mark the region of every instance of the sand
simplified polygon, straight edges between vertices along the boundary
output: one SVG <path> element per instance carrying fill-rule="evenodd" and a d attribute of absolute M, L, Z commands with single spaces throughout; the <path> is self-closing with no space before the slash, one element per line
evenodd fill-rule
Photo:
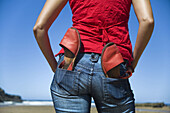
<path fill-rule="evenodd" d="M 0 113 L 55 113 L 53 106 L 7 106 L 5 107 L 0 107 Z M 169 110 L 169 113 L 170 113 L 170 107 L 156 108 L 146 107 L 148 108 L 144 107 L 140 108 L 142 107 L 139 108 L 142 109 L 146 109 L 159 110 L 163 110 L 168 111 L 165 113 L 168 113 Z M 135 112 L 138 113 L 164 113 L 162 112 L 155 112 L 139 111 Z M 97 113 L 96 108 L 94 107 L 91 108 L 91 113 Z"/>
<path fill-rule="evenodd" d="M 55 113 L 55 111 L 53 107 L 54 106 L 7 106 L 5 107 L 0 107 L 0 113 Z M 91 113 L 97 113 L 96 108 L 94 107 L 91 108 Z"/>

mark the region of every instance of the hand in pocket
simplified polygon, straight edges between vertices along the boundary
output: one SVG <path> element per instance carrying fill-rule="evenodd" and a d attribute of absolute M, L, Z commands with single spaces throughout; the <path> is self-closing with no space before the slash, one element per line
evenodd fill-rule
<path fill-rule="evenodd" d="M 71 63 L 73 59 L 73 58 L 68 57 L 64 56 L 64 60 L 65 62 L 62 68 L 63 69 L 67 69 Z"/>
<path fill-rule="evenodd" d="M 119 78 L 120 76 L 120 65 L 117 66 L 107 72 L 109 78 Z"/>

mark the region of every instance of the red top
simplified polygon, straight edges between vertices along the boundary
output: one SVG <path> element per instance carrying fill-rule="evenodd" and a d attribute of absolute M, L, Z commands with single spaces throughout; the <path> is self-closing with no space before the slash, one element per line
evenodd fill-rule
<path fill-rule="evenodd" d="M 132 55 L 132 47 L 131 42 L 129 38 L 128 24 L 130 8 L 131 6 L 131 0 L 69 0 L 70 6 L 72 10 L 73 15 L 72 19 L 73 23 L 73 27 L 77 29 L 79 31 L 82 43 L 82 46 L 80 52 L 92 52 L 101 54 L 103 48 L 108 42 L 112 42 L 116 44 L 124 59 L 126 59 L 130 61 L 130 62 L 133 60 Z M 61 53 L 64 53 L 64 49 L 61 49 L 59 53 L 56 56 Z"/>

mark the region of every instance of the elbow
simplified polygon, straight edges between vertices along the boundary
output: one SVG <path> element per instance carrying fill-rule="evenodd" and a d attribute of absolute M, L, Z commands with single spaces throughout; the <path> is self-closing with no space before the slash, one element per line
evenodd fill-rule
<path fill-rule="evenodd" d="M 42 29 L 42 27 L 38 25 L 35 25 L 33 28 L 34 35 L 36 33 L 38 33 L 36 32 L 40 29 Z"/>
<path fill-rule="evenodd" d="M 144 23 L 148 25 L 149 27 L 154 28 L 154 18 L 153 17 L 149 17 L 147 18 L 142 18 L 141 23 Z"/>
<path fill-rule="evenodd" d="M 149 18 L 147 21 L 148 25 L 152 27 L 154 27 L 154 18 Z"/>
<path fill-rule="evenodd" d="M 37 25 L 37 24 L 33 27 L 33 31 L 35 38 L 37 38 L 46 32 L 48 31 L 45 29 L 46 28 L 41 25 Z"/>

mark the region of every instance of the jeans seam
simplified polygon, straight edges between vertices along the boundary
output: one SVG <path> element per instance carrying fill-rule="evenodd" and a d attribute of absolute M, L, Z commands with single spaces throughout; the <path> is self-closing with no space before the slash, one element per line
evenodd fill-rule
<path fill-rule="evenodd" d="M 76 65 L 79 66 L 89 70 L 91 70 L 91 68 L 87 68 L 86 66 L 82 65 L 79 63 Z"/>
<path fill-rule="evenodd" d="M 89 76 L 88 79 L 88 92 L 90 93 L 92 89 L 92 83 L 91 85 L 92 81 L 92 76 Z"/>
<path fill-rule="evenodd" d="M 104 101 L 108 102 L 107 101 L 107 96 L 109 96 L 108 93 L 107 88 L 106 79 L 104 78 L 102 78 L 103 82 L 103 95 Z"/>
<path fill-rule="evenodd" d="M 75 91 L 76 89 L 76 94 L 79 95 L 79 77 L 81 73 L 76 71 L 78 74 L 76 74 L 74 78 L 75 78 L 74 83 L 75 81 L 74 85 Z"/>

